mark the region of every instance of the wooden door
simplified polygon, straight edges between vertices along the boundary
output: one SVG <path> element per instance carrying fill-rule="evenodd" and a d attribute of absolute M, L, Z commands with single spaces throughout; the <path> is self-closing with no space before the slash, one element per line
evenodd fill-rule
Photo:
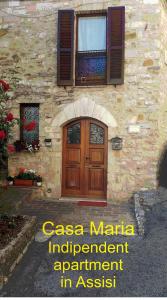
<path fill-rule="evenodd" d="M 79 119 L 72 122 L 66 125 L 63 129 L 63 159 L 62 190 L 62 195 L 66 196 L 90 198 L 106 198 L 107 176 L 107 127 L 102 123 L 98 121 L 93 119 L 88 118 L 86 119 Z"/>

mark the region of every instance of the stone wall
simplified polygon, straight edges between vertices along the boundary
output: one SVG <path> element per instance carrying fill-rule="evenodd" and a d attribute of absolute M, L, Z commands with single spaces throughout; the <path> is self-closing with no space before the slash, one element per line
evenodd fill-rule
<path fill-rule="evenodd" d="M 166 148 L 167 127 L 167 92 L 166 94 L 167 88 L 167 30 L 166 32 L 167 24 L 167 0 L 166 2 L 165 0 L 161 2 L 161 22 L 160 26 L 161 36 L 161 59 L 160 61 L 161 65 L 160 86 L 160 94 L 159 101 L 160 105 L 159 114 L 159 126 L 160 138 L 159 145 L 160 157 L 164 148 Z"/>
<path fill-rule="evenodd" d="M 2 289 L 3 285 L 7 283 L 9 278 L 13 272 L 16 266 L 20 261 L 23 257 L 33 239 L 36 229 L 36 217 L 30 217 L 26 216 L 25 219 L 25 223 L 18 235 L 10 241 L 8 245 L 4 248 L 0 250 L 0 290 Z"/>
<path fill-rule="evenodd" d="M 40 103 L 40 134 L 41 148 L 39 152 L 34 154 L 22 153 L 11 156 L 9 163 L 9 168 L 11 175 L 15 174 L 19 167 L 34 168 L 44 177 L 44 191 L 46 197 L 61 197 L 62 129 L 62 125 L 73 116 L 93 116 L 100 120 L 105 120 L 109 128 L 109 139 L 118 135 L 123 138 L 123 150 L 118 152 L 112 151 L 110 140 L 108 144 L 108 177 L 107 198 L 120 200 L 127 199 L 134 192 L 143 188 L 155 187 L 157 166 L 160 152 L 159 131 L 159 109 L 163 106 L 160 97 L 160 57 L 162 50 L 161 25 L 165 33 L 165 26 L 160 20 L 162 7 L 159 0 L 92 0 L 74 0 L 60 1 L 55 0 L 51 1 L 5 1 L 0 3 L 0 61 L 0 73 L 9 78 L 10 69 L 16 70 L 21 79 L 20 83 L 13 101 L 13 113 L 19 117 L 19 103 Z M 57 24 L 57 10 L 61 8 L 72 8 L 77 11 L 99 9 L 105 9 L 110 6 L 116 6 L 121 5 L 126 6 L 126 39 L 125 62 L 125 84 L 121 86 L 71 87 L 66 88 L 57 86 L 56 82 Z M 52 138 L 53 143 L 52 148 L 46 148 L 44 144 L 44 138 Z M 76 103 L 87 103 L 84 110 L 80 104 L 77 114 L 74 108 Z M 15 138 L 19 139 L 19 133 L 17 129 Z M 91 112 L 90 103 L 94 103 Z M 102 111 L 99 115 L 99 105 Z M 71 105 L 70 111 L 66 106 Z"/>

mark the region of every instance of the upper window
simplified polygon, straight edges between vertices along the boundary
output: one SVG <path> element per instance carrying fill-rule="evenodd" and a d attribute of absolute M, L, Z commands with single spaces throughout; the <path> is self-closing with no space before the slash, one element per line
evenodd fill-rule
<path fill-rule="evenodd" d="M 59 10 L 58 15 L 58 36 L 57 73 L 58 85 L 84 85 L 107 84 L 123 84 L 124 80 L 124 48 L 125 26 L 125 7 L 111 7 L 105 12 L 96 11 L 95 13 L 90 12 L 75 15 L 74 10 Z M 74 28 L 74 24 L 76 24 L 76 30 Z M 76 23 L 74 21 L 76 17 Z M 76 38 L 74 34 L 76 32 Z"/>
<path fill-rule="evenodd" d="M 77 40 L 78 40 L 76 56 L 76 85 L 88 85 L 96 83 L 102 84 L 105 83 L 106 77 L 106 16 L 90 16 L 86 17 L 78 17 L 78 36 Z"/>

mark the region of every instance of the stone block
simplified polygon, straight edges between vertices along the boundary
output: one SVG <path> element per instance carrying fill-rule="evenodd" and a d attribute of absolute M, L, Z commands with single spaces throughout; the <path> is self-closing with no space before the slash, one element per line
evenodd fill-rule
<path fill-rule="evenodd" d="M 128 128 L 128 132 L 131 133 L 136 133 L 134 134 L 139 133 L 140 133 L 140 125 L 129 125 Z"/>
<path fill-rule="evenodd" d="M 59 127 L 63 125 L 63 123 L 65 123 L 67 119 L 67 118 L 64 112 L 60 112 L 54 119 L 52 123 L 52 126 L 55 127 Z"/>
<path fill-rule="evenodd" d="M 101 120 L 102 115 L 105 113 L 105 108 L 104 107 L 100 105 L 96 105 L 93 112 L 93 116 L 96 120 L 97 119 Z"/>
<path fill-rule="evenodd" d="M 20 1 L 8 1 L 9 3 L 9 7 L 15 7 L 20 6 Z"/>
<path fill-rule="evenodd" d="M 152 66 L 154 63 L 152 59 L 148 59 L 143 62 L 143 66 Z"/>
<path fill-rule="evenodd" d="M 0 28 L 0 38 L 4 36 L 8 33 L 8 29 L 6 29 L 2 28 L 1 30 Z M 5 46 L 5 43 L 4 44 Z"/>
<path fill-rule="evenodd" d="M 143 0 L 143 3 L 149 5 L 159 4 L 161 2 L 158 0 Z"/>
<path fill-rule="evenodd" d="M 116 121 L 113 116 L 112 116 L 110 112 L 106 111 L 101 115 L 101 121 L 105 123 L 106 124 L 108 125 L 106 126 L 112 127 L 114 128 L 118 126 Z"/>
<path fill-rule="evenodd" d="M 126 35 L 126 40 L 129 40 L 137 38 L 136 37 L 136 32 L 135 31 L 133 32 L 127 32 Z"/>

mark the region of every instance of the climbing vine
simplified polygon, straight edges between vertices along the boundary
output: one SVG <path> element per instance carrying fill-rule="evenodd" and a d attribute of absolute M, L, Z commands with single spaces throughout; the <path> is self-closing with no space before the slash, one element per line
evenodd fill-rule
<path fill-rule="evenodd" d="M 20 121 L 19 119 L 14 117 L 12 113 L 10 111 L 10 102 L 11 98 L 9 94 L 10 94 L 11 88 L 9 84 L 5 81 L 4 80 L 0 80 L 0 159 L 2 164 L 4 165 L 4 161 L 3 158 L 8 156 L 8 154 L 15 151 L 15 147 L 11 143 L 13 136 L 13 130 L 14 126 L 18 125 Z"/>

